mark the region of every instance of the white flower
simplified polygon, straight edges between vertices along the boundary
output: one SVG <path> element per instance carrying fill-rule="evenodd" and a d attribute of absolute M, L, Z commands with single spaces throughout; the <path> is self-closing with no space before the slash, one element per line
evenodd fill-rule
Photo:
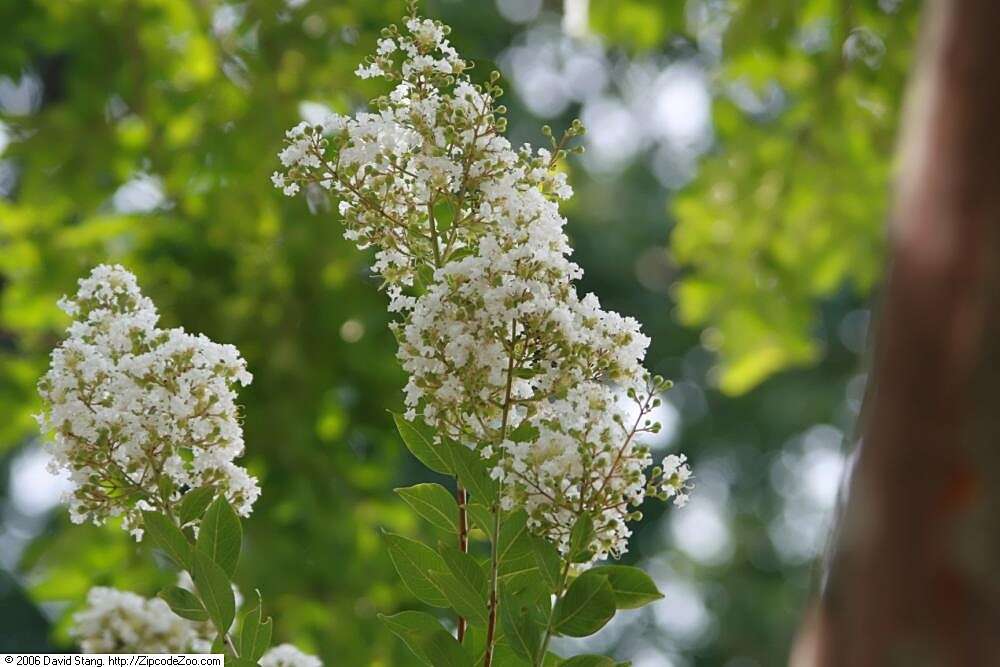
<path fill-rule="evenodd" d="M 377 43 L 377 54 L 385 56 L 397 51 L 397 44 L 391 39 L 380 39 Z"/>
<path fill-rule="evenodd" d="M 120 266 L 100 265 L 81 281 L 75 297 L 61 301 L 63 309 L 74 317 L 67 339 L 52 352 L 50 369 L 38 384 L 44 407 L 38 418 L 41 429 L 52 434 L 53 469 L 68 472 L 74 488 L 67 495 L 73 522 L 91 521 L 99 524 L 112 517 L 124 516 L 123 527 L 141 540 L 141 510 L 163 510 L 189 489 L 208 486 L 225 495 L 240 515 L 247 516 L 260 491 L 255 480 L 232 461 L 243 453 L 244 444 L 234 386 L 249 384 L 252 378 L 236 348 L 178 329 L 159 329 L 155 307 L 139 290 L 135 277 Z"/>
<path fill-rule="evenodd" d="M 528 511 L 529 525 L 565 550 L 570 529 L 582 512 L 593 516 L 596 531 L 594 557 L 622 554 L 630 534 L 626 524 L 647 493 L 650 455 L 641 438 L 659 427 L 647 420 L 663 382 L 650 379 L 642 364 L 649 341 L 635 320 L 603 309 L 594 295 L 580 297 L 575 286 L 583 271 L 569 259 L 572 252 L 557 203 L 573 194 L 564 174 L 554 168 L 565 152 L 553 141 L 553 150 L 515 149 L 502 135 L 505 123 L 493 101 L 500 91 L 493 76 L 487 85 L 475 86 L 464 73 L 468 67 L 447 41 L 448 28 L 438 22 L 413 16 L 401 28 L 390 27 L 374 53 L 359 69 L 359 76 L 384 76 L 395 87 L 375 104 L 379 112 L 347 117 L 333 134 L 322 128 L 294 128 L 279 158 L 287 169 L 275 186 L 285 190 L 289 183 L 322 183 L 338 200 L 346 237 L 362 249 L 374 248 L 373 271 L 381 277 L 389 297 L 389 309 L 400 316 L 393 329 L 399 343 L 398 359 L 409 376 L 404 392 L 407 419 L 422 419 L 442 437 L 476 447 L 502 489 L 501 507 Z M 624 401 L 635 401 L 640 419 L 626 425 Z M 581 134 L 582 127 L 575 123 L 566 138 Z"/>
<path fill-rule="evenodd" d="M 356 69 L 355 73 L 359 78 L 366 79 L 383 76 L 385 73 L 379 65 L 375 64 L 368 65 L 361 65 Z"/>
<path fill-rule="evenodd" d="M 211 643 L 204 631 L 203 625 L 177 617 L 161 598 L 148 599 L 133 593 L 105 587 L 94 587 L 88 592 L 86 607 L 73 615 L 73 625 L 70 632 L 84 653 L 208 653 Z"/>
<path fill-rule="evenodd" d="M 259 663 L 260 667 L 322 667 L 323 663 L 319 658 L 305 653 L 301 651 L 293 645 L 286 643 L 274 647 L 269 650 L 260 658 Z"/>
<path fill-rule="evenodd" d="M 681 507 L 686 505 L 689 499 L 688 492 L 691 487 L 692 472 L 688 464 L 686 455 L 675 455 L 671 454 L 664 458 L 662 465 L 663 471 L 662 476 L 661 489 L 666 498 L 673 498 L 674 506 Z"/>

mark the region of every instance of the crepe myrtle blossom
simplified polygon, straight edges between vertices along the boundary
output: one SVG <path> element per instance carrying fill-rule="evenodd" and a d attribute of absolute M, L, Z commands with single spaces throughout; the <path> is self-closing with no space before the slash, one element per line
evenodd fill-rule
<path fill-rule="evenodd" d="M 212 653 L 214 632 L 210 623 L 188 620 L 174 614 L 165 601 L 159 598 L 146 598 L 137 594 L 108 587 L 92 587 L 88 593 L 85 607 L 73 615 L 70 634 L 84 653 Z M 322 661 L 286 643 L 271 648 L 258 660 L 261 667 L 322 667 Z M 177 585 L 190 589 L 190 580 L 185 581 L 183 575 Z"/>
<path fill-rule="evenodd" d="M 93 587 L 88 593 L 85 607 L 73 615 L 70 636 L 77 642 L 84 653 L 210 653 L 212 641 L 205 633 L 202 624 L 184 619 L 174 614 L 164 600 L 157 598 L 148 599 L 134 593 L 106 587 Z"/>
<path fill-rule="evenodd" d="M 677 455 L 671 454 L 664 458 L 661 469 L 656 469 L 661 478 L 659 490 L 664 498 L 672 498 L 675 505 L 681 508 L 687 504 L 689 498 L 688 494 L 692 487 L 692 472 L 688 464 L 686 455 Z"/>
<path fill-rule="evenodd" d="M 606 384 L 586 380 L 568 389 L 561 396 L 541 403 L 525 438 L 517 434 L 502 443 L 493 476 L 504 480 L 501 504 L 506 510 L 522 506 L 528 513 L 528 525 L 546 536 L 565 554 L 569 551 L 571 531 L 578 517 L 586 513 L 592 518 L 595 532 L 592 547 L 595 559 L 622 555 L 632 534 L 625 521 L 639 518 L 641 514 L 634 510 L 644 501 L 649 483 L 644 473 L 651 462 L 650 449 L 637 440 L 644 434 L 659 431 L 659 425 L 647 418 L 658 400 L 655 396 L 667 383 L 660 378 L 649 378 L 648 390 L 643 393 L 629 392 L 625 397 Z M 627 402 L 633 402 L 638 409 L 637 416 L 628 421 Z"/>
<path fill-rule="evenodd" d="M 112 517 L 123 516 L 123 527 L 140 540 L 142 536 L 141 513 L 144 509 L 168 512 L 185 490 L 208 486 L 223 494 L 239 514 L 247 516 L 259 494 L 258 482 L 233 461 L 243 453 L 244 445 L 234 387 L 249 384 L 252 378 L 237 349 L 179 329 L 159 329 L 154 304 L 140 292 L 135 276 L 120 266 L 100 265 L 81 281 L 76 296 L 60 300 L 60 307 L 73 318 L 66 340 L 52 352 L 50 368 L 38 384 L 44 410 L 37 417 L 42 430 L 51 434 L 52 470 L 68 472 L 73 485 L 67 496 L 72 521 L 100 524 Z"/>
<path fill-rule="evenodd" d="M 318 125 L 302 123 L 288 131 L 273 184 L 291 196 L 306 188 L 326 189 L 338 201 L 347 239 L 374 251 L 374 270 L 389 295 L 389 309 L 400 316 L 392 328 L 399 344 L 398 357 L 409 377 L 404 392 L 407 419 L 425 421 L 438 435 L 477 449 L 500 484 L 503 508 L 527 510 L 530 527 L 566 551 L 571 527 L 582 514 L 590 514 L 596 528 L 591 548 L 597 559 L 625 552 L 630 532 L 626 524 L 647 494 L 665 497 L 661 471 L 646 475 L 652 459 L 641 437 L 660 428 L 647 417 L 670 383 L 650 376 L 642 364 L 649 341 L 635 320 L 603 309 L 595 295 L 579 296 L 576 285 L 583 272 L 575 263 L 558 202 L 573 195 L 559 164 L 566 155 L 565 143 L 585 131 L 576 120 L 559 142 L 544 127 L 551 149 L 515 148 L 507 141 L 497 72 L 483 85 L 473 84 L 465 73 L 469 68 L 448 42 L 448 26 L 413 15 L 402 26 L 385 29 L 373 55 L 357 70 L 360 77 L 385 79 L 392 90 L 373 101 L 374 111 L 349 117 L 334 114 Z M 671 487 L 679 499 L 686 491 L 686 479 Z"/>
<path fill-rule="evenodd" d="M 322 661 L 317 657 L 303 652 L 293 645 L 286 643 L 274 647 L 268 650 L 260 659 L 257 663 L 262 667 L 322 667 Z"/>
<path fill-rule="evenodd" d="M 390 93 L 374 101 L 375 111 L 350 117 L 333 114 L 317 125 L 302 123 L 286 132 L 286 146 L 279 155 L 283 170 L 273 173 L 272 182 L 290 196 L 298 193 L 301 186 L 327 188 L 339 201 L 339 210 L 345 225 L 345 236 L 362 248 L 375 248 L 375 271 L 383 278 L 397 312 L 413 305 L 412 298 L 402 297 L 402 289 L 421 279 L 421 271 L 430 272 L 473 249 L 482 231 L 517 198 L 515 191 L 533 188 L 549 196 L 568 197 L 571 192 L 562 173 L 552 170 L 555 156 L 548 151 L 514 150 L 502 134 L 506 125 L 502 107 L 494 107 L 493 98 L 501 92 L 494 77 L 487 86 L 474 85 L 463 73 L 469 65 L 457 55 L 446 38 L 449 29 L 437 22 L 413 17 L 401 31 L 394 26 L 387 28 L 375 54 L 358 72 L 383 77 L 395 85 Z"/>

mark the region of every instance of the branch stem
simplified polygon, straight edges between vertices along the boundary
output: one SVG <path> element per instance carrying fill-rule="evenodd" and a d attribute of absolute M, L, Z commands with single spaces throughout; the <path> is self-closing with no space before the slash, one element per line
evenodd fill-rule
<path fill-rule="evenodd" d="M 497 597 L 499 560 L 498 553 L 498 547 L 501 525 L 501 511 L 498 498 L 502 494 L 503 478 L 498 481 L 497 500 L 493 505 L 494 525 L 491 548 L 490 591 L 486 646 L 483 667 L 491 667 L 493 663 L 493 655 L 498 605 Z M 515 363 L 516 318 L 511 322 L 510 346 L 506 379 L 505 396 L 501 423 L 500 446 L 506 439 L 510 413 L 514 367 Z"/>
<path fill-rule="evenodd" d="M 549 612 L 547 623 L 541 646 L 541 650 L 534 664 L 534 667 L 541 667 L 544 663 L 547 650 L 551 639 L 556 606 L 561 599 L 565 592 L 567 580 L 571 563 L 568 557 L 565 561 L 561 575 L 555 599 Z"/>
<path fill-rule="evenodd" d="M 458 508 L 458 545 L 461 552 L 468 553 L 468 523 L 467 504 L 468 498 L 467 491 L 458 481 L 456 493 Z M 457 640 L 463 644 L 467 628 L 467 620 L 463 617 L 459 615 L 457 623 Z"/>

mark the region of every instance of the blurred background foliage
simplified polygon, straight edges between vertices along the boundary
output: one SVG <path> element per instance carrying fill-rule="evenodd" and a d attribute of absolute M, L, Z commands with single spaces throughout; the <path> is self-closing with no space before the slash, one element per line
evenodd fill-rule
<path fill-rule="evenodd" d="M 0 4 L 0 650 L 69 649 L 68 620 L 91 585 L 114 585 L 151 596 L 167 576 L 118 529 L 72 526 L 57 505 L 60 483 L 47 474 L 31 414 L 38 408 L 34 387 L 66 322 L 54 304 L 96 262 L 121 262 L 135 272 L 169 324 L 239 346 L 256 378 L 243 395 L 248 464 L 265 490 L 248 525 L 248 545 L 239 576 L 245 592 L 259 586 L 276 620 L 276 634 L 335 665 L 412 665 L 411 660 L 374 615 L 418 606 L 397 581 L 378 536 L 378 527 L 414 534 L 425 530 L 390 491 L 427 476 L 399 444 L 385 410 L 399 408 L 402 382 L 384 304 L 362 256 L 341 238 L 334 210 L 321 198 L 286 200 L 268 184 L 284 129 L 303 118 L 358 109 L 381 88 L 351 75 L 383 26 L 403 14 L 401 0 L 21 0 Z M 565 208 L 587 290 L 614 309 L 638 317 L 653 340 L 648 365 L 678 383 L 663 405 L 658 453 L 682 449 L 692 457 L 699 486 L 688 509 L 667 513 L 650 503 L 626 559 L 648 568 L 667 595 L 663 602 L 621 616 L 589 642 L 639 666 L 767 667 L 783 663 L 821 551 L 865 380 L 861 364 L 869 318 L 866 301 L 880 274 L 891 149 L 920 6 L 915 0 L 424 0 L 424 12 L 453 24 L 455 45 L 477 64 L 476 77 L 500 68 L 508 82 L 511 140 L 539 142 L 542 122 L 561 128 L 577 115 L 587 124 L 586 154 L 568 165 L 577 195 Z"/>

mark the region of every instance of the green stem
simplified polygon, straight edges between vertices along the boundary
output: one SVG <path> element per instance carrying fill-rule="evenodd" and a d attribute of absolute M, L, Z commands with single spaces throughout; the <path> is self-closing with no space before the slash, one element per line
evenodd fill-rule
<path fill-rule="evenodd" d="M 239 658 L 240 657 L 238 652 L 233 641 L 228 632 L 221 632 L 223 638 L 235 658 Z"/>
<path fill-rule="evenodd" d="M 458 508 L 458 543 L 460 551 L 464 553 L 468 553 L 468 526 L 467 503 L 467 493 L 461 483 L 457 481 L 457 488 L 456 492 Z M 459 642 L 463 644 L 467 628 L 467 621 L 463 616 L 459 615 L 457 621 L 457 638 Z"/>
<path fill-rule="evenodd" d="M 551 607 L 549 613 L 545 632 L 541 646 L 541 650 L 533 667 L 541 667 L 544 663 L 545 657 L 552 634 L 556 607 L 564 594 L 571 564 L 569 559 L 567 558 L 564 565 L 557 589 L 556 598 Z"/>
<path fill-rule="evenodd" d="M 491 545 L 491 558 L 489 612 L 487 631 L 486 644 L 483 667 L 491 667 L 493 662 L 493 654 L 498 606 L 497 596 L 499 563 L 498 550 L 502 514 L 499 504 L 499 498 L 502 493 L 503 479 L 498 482 L 497 499 L 493 506 L 494 522 L 494 527 Z M 513 375 L 515 360 L 515 348 L 516 320 L 512 320 L 510 345 L 501 428 L 500 446 L 506 439 L 511 404 Z"/>
<path fill-rule="evenodd" d="M 443 265 L 440 249 L 438 235 L 436 225 L 436 221 L 433 210 L 434 201 L 433 199 L 428 202 L 428 215 L 430 231 L 435 268 L 439 268 Z"/>
<path fill-rule="evenodd" d="M 459 480 L 456 490 L 456 499 L 458 507 L 458 544 L 460 551 L 464 553 L 468 553 L 468 526 L 467 503 L 467 493 Z M 436 221 L 433 210 L 434 200 L 432 199 L 427 206 L 430 235 L 432 243 L 434 264 L 435 269 L 441 268 L 443 264 L 436 225 Z M 457 638 L 460 643 L 464 642 L 467 626 L 467 620 L 460 614 L 457 619 Z"/>

